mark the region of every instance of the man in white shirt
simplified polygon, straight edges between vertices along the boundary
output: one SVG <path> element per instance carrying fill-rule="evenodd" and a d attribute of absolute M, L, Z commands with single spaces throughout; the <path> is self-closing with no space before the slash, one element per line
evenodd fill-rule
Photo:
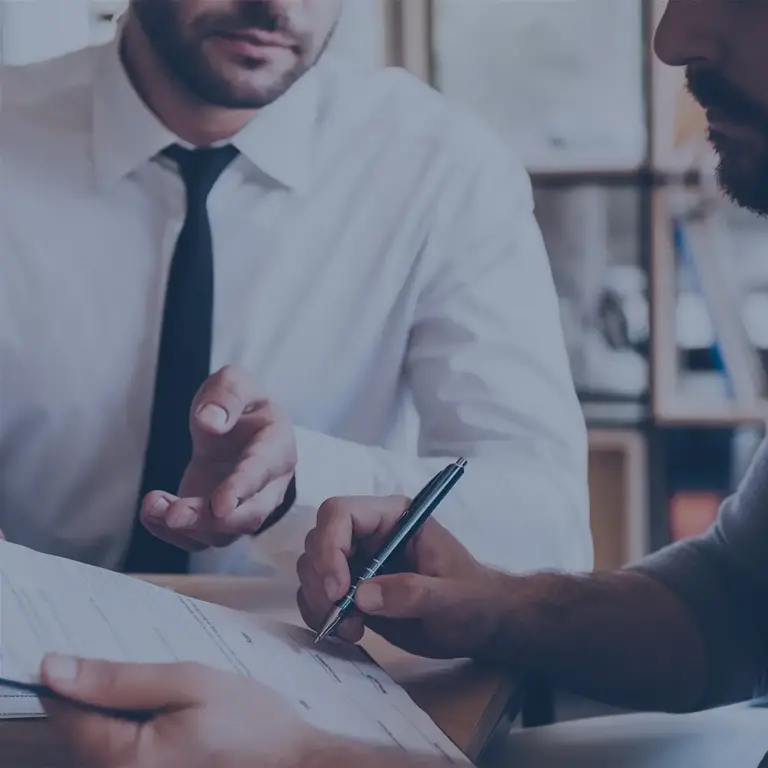
<path fill-rule="evenodd" d="M 438 516 L 481 560 L 512 570 L 591 567 L 585 428 L 569 372 L 549 265 L 533 214 L 530 182 L 522 167 L 487 129 L 400 70 L 358 71 L 324 51 L 343 0 L 135 0 L 114 43 L 2 73 L 0 208 L 0 525 L 11 541 L 111 568 L 162 570 L 178 546 L 132 561 L 131 555 L 146 528 L 136 524 L 138 502 L 148 491 L 175 492 L 191 450 L 187 420 L 194 395 L 209 372 L 233 365 L 213 382 L 238 402 L 219 442 L 193 419 L 198 465 L 180 492 L 190 513 L 182 536 L 163 515 L 152 531 L 189 550 L 215 545 L 178 568 L 241 569 L 254 547 L 248 535 L 226 550 L 215 547 L 256 530 L 264 517 L 235 514 L 243 498 L 229 498 L 229 527 L 221 538 L 209 503 L 218 483 L 234 476 L 282 518 L 256 539 L 257 560 L 296 560 L 319 506 L 328 496 L 414 494 L 449 457 L 468 456 L 472 468 Z M 418 456 L 405 429 L 412 404 L 418 416 Z M 212 170 L 197 167 L 204 156 L 222 163 Z"/>

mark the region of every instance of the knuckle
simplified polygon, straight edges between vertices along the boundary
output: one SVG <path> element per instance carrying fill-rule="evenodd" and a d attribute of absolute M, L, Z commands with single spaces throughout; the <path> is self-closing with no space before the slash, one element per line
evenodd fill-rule
<path fill-rule="evenodd" d="M 317 514 L 317 524 L 318 528 L 325 527 L 340 517 L 345 514 L 345 500 L 341 498 L 330 498 L 322 503 L 319 508 Z"/>
<path fill-rule="evenodd" d="M 243 371 L 236 365 L 229 364 L 223 367 L 215 374 L 213 378 L 216 383 L 223 385 L 228 385 L 237 384 L 243 379 Z"/>
<path fill-rule="evenodd" d="M 216 390 L 226 397 L 232 398 L 240 402 L 243 400 L 243 394 L 246 378 L 243 372 L 238 368 L 234 366 L 227 366 L 220 371 L 215 380 L 215 386 Z"/>
<path fill-rule="evenodd" d="M 250 457 L 239 462 L 235 467 L 233 472 L 224 482 L 221 487 L 223 492 L 231 494 L 241 499 L 248 495 L 249 490 L 254 480 L 260 473 L 260 462 L 256 459 Z"/>
<path fill-rule="evenodd" d="M 308 560 L 306 553 L 300 556 L 297 560 L 296 567 L 296 572 L 298 577 L 301 584 L 303 584 L 305 575 L 307 574 Z"/>

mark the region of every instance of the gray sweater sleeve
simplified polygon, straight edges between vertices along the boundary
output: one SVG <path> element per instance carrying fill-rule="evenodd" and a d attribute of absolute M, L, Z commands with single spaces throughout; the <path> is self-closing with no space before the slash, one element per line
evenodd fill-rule
<path fill-rule="evenodd" d="M 658 580 L 674 591 L 691 612 L 698 624 L 707 647 L 710 677 L 706 695 L 697 708 L 706 708 L 749 698 L 766 693 L 765 673 L 768 668 L 768 441 L 764 441 L 738 491 L 723 503 L 716 524 L 704 535 L 672 545 L 645 559 L 631 568 Z"/>

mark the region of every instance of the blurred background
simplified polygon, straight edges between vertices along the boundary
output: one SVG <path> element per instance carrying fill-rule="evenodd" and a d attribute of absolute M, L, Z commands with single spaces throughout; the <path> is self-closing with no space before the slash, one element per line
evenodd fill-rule
<path fill-rule="evenodd" d="M 533 180 L 537 215 L 549 250 L 574 378 L 589 426 L 592 517 L 598 567 L 615 567 L 710 525 L 720 500 L 735 488 L 761 437 L 768 409 L 766 373 L 768 349 L 768 224 L 722 201 L 714 186 L 713 160 L 705 139 L 703 115 L 683 90 L 682 73 L 657 64 L 652 54 L 651 40 L 664 0 L 350 0 L 332 46 L 364 66 L 400 65 L 487 119 L 525 161 Z M 0 0 L 0 59 L 6 64 L 23 64 L 110 39 L 125 0 Z"/>

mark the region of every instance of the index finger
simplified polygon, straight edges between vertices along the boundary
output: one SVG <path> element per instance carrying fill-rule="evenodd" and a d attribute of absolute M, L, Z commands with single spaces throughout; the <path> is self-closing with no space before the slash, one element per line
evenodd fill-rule
<path fill-rule="evenodd" d="M 354 555 L 361 552 L 372 553 L 385 539 L 408 505 L 409 499 L 399 496 L 386 497 L 347 497 L 328 500 L 318 510 L 316 527 L 307 540 L 307 555 L 313 568 L 323 581 L 330 578 L 343 582 L 348 574 L 339 572 L 340 564 L 345 563 Z"/>

